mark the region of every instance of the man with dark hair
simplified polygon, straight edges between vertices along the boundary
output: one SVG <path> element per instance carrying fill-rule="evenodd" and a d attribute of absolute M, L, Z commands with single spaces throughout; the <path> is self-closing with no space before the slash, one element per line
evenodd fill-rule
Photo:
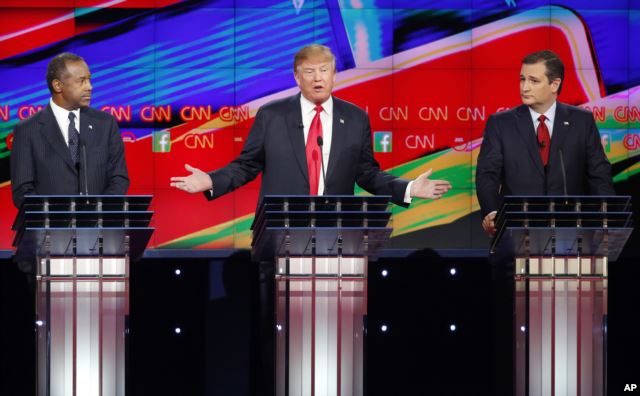
<path fill-rule="evenodd" d="M 599 133 L 591 113 L 579 108 L 561 103 L 557 100 L 564 78 L 564 64 L 553 51 L 545 50 L 527 55 L 523 60 L 520 75 L 520 93 L 523 104 L 513 109 L 490 116 L 486 124 L 483 141 L 477 162 L 476 177 L 477 194 L 483 218 L 482 227 L 490 235 L 496 234 L 495 217 L 503 196 L 508 195 L 585 195 L 615 195 L 611 175 L 611 166 L 603 150 Z M 494 318 L 494 390 L 491 395 L 511 395 L 513 391 L 513 261 L 509 258 L 491 257 Z"/>
<path fill-rule="evenodd" d="M 564 79 L 564 65 L 561 59 L 553 51 L 547 50 L 543 50 L 526 55 L 522 62 L 523 65 L 534 65 L 543 62 L 546 68 L 545 74 L 549 82 L 559 80 L 559 84 L 556 93 L 558 96 L 561 92 Z"/>
<path fill-rule="evenodd" d="M 71 53 L 62 53 L 53 58 L 48 65 L 46 77 L 51 96 L 48 106 L 27 119 L 18 123 L 14 131 L 14 138 L 11 156 L 11 175 L 13 202 L 19 209 L 26 195 L 72 195 L 86 191 L 90 194 L 126 194 L 129 182 L 124 153 L 124 147 L 116 120 L 110 114 L 89 108 L 92 91 L 90 70 L 83 58 Z M 86 187 L 84 181 L 85 169 L 80 166 L 86 166 Z M 82 149 L 86 149 L 86 155 L 82 155 Z"/>
<path fill-rule="evenodd" d="M 494 217 L 500 205 L 501 195 L 562 195 L 565 191 L 564 177 L 561 164 L 565 167 L 566 193 L 570 195 L 615 195 L 611 177 L 611 167 L 602 147 L 599 133 L 591 112 L 558 102 L 557 98 L 562 86 L 564 75 L 564 65 L 554 52 L 546 50 L 528 55 L 524 58 L 520 74 L 520 93 L 523 104 L 513 109 L 490 116 L 486 124 L 483 141 L 478 159 L 476 175 L 476 185 L 483 218 L 483 228 L 489 235 L 495 233 Z"/>

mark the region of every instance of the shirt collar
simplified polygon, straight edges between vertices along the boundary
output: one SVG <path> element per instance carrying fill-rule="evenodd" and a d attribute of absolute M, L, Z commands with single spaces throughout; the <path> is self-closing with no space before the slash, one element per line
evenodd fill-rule
<path fill-rule="evenodd" d="M 313 113 L 315 116 L 315 104 L 307 99 L 301 93 L 300 97 L 302 112 L 302 114 L 306 114 Z M 324 112 L 331 116 L 333 108 L 333 100 L 331 95 L 327 100 L 321 104 Z"/>
<path fill-rule="evenodd" d="M 55 116 L 58 119 L 64 120 L 68 120 L 69 114 L 71 112 L 61 107 L 54 102 L 52 98 L 50 98 L 50 105 Z M 80 110 L 76 109 L 72 111 L 75 115 L 77 120 L 79 120 Z"/>
<path fill-rule="evenodd" d="M 552 105 L 547 110 L 543 115 L 544 115 L 549 122 L 550 122 L 552 126 L 554 121 L 556 111 L 557 103 L 557 101 L 554 101 Z M 534 121 L 538 121 L 539 118 L 542 114 L 535 111 L 530 107 L 529 108 L 529 109 L 531 116 Z"/>

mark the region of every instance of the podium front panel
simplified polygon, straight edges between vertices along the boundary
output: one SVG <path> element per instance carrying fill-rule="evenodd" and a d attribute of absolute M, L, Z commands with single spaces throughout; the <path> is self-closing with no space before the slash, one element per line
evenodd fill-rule
<path fill-rule="evenodd" d="M 36 314 L 38 396 L 58 395 L 63 396 L 125 396 L 126 340 L 129 292 L 128 263 L 126 258 L 48 258 L 38 262 Z"/>
<path fill-rule="evenodd" d="M 362 396 L 364 392 L 364 324 L 367 311 L 366 258 L 317 258 L 318 263 L 313 263 L 314 258 L 289 258 L 288 268 L 293 270 L 288 274 L 276 274 L 276 396 L 293 395 Z M 360 274 L 350 276 L 344 275 L 338 276 L 332 272 L 339 268 L 350 269 L 355 272 L 362 270 Z M 278 263 L 282 265 L 286 258 L 278 258 Z M 313 269 L 320 269 L 315 274 Z M 344 261 L 342 266 L 338 261 Z"/>

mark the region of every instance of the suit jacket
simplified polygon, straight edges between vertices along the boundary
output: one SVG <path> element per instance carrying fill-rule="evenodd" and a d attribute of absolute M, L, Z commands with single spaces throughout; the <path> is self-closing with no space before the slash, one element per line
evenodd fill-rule
<path fill-rule="evenodd" d="M 571 195 L 615 195 L 611 175 L 611 166 L 603 150 L 598 129 L 590 112 L 576 107 L 557 102 L 556 114 L 553 127 L 549 160 L 546 171 L 542 163 L 533 122 L 528 107 L 524 105 L 490 116 L 485 127 L 484 137 L 477 163 L 476 176 L 477 193 L 483 217 L 492 211 L 498 210 L 503 195 L 564 195 L 564 186 L 561 162 L 561 152 L 566 172 L 566 194 Z"/>
<path fill-rule="evenodd" d="M 13 200 L 16 207 L 20 208 L 25 195 L 70 195 L 79 193 L 78 172 L 50 105 L 32 116 L 18 123 L 14 131 L 14 137 L 10 163 Z M 80 132 L 86 142 L 88 191 L 92 195 L 119 195 L 127 193 L 129 181 L 124 153 L 124 147 L 116 121 L 110 114 L 90 108 L 82 108 L 80 112 Z"/>
<path fill-rule="evenodd" d="M 298 95 L 269 103 L 260 108 L 255 118 L 254 123 L 240 155 L 227 166 L 210 173 L 213 184 L 213 194 L 206 193 L 208 199 L 213 199 L 236 189 L 254 179 L 262 172 L 262 183 L 260 193 L 260 202 L 265 195 L 308 195 L 310 190 L 306 158 L 300 99 Z M 353 195 L 355 183 L 371 193 L 381 195 L 390 195 L 394 203 L 405 206 L 404 196 L 408 181 L 382 171 L 373 155 L 369 117 L 363 110 L 352 104 L 334 97 L 333 128 L 329 162 L 326 166 L 326 176 L 325 191 L 327 195 Z"/>

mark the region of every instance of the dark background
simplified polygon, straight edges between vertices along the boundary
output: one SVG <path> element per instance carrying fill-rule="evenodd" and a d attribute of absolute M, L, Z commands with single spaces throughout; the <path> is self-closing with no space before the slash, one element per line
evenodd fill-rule
<path fill-rule="evenodd" d="M 132 265 L 128 384 L 133 395 L 261 395 L 256 384 L 258 353 L 258 336 L 256 327 L 258 278 L 257 265 L 250 262 L 249 251 L 236 251 L 228 258 L 145 259 Z M 370 263 L 367 328 L 366 384 L 369 395 L 487 395 L 490 375 L 490 270 L 485 251 L 397 251 L 386 251 L 378 262 Z M 0 260 L 0 396 L 34 395 L 34 308 L 25 277 L 10 259 Z M 627 254 L 617 262 L 611 264 L 609 277 L 608 354 L 609 395 L 621 394 L 626 383 L 640 383 L 640 340 L 635 326 L 640 294 L 636 279 L 640 277 L 639 258 Z M 390 328 L 385 334 L 379 330 L 382 323 Z M 454 333 L 448 329 L 453 322 L 458 327 Z M 449 270 L 456 267 L 457 275 L 451 276 Z M 183 329 L 179 336 L 174 333 L 176 327 Z M 388 277 L 380 276 L 383 269 L 388 271 Z M 181 276 L 174 274 L 179 267 Z"/>

